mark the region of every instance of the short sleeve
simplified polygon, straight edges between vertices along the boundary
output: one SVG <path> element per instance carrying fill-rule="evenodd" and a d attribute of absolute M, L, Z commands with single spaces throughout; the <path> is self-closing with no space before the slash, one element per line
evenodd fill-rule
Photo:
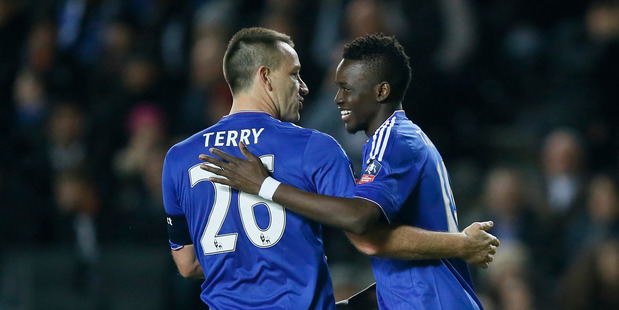
<path fill-rule="evenodd" d="M 174 171 L 173 162 L 173 149 L 171 149 L 166 156 L 163 167 L 162 176 L 162 191 L 164 207 L 167 214 L 174 215 L 179 215 L 184 214 L 183 210 L 180 205 L 178 193 L 179 180 L 178 179 L 178 171 Z"/>
<path fill-rule="evenodd" d="M 396 216 L 409 195 L 414 189 L 418 183 L 419 177 L 419 166 L 423 159 L 425 152 L 413 149 L 404 140 L 390 139 L 391 143 L 386 149 L 385 153 L 380 159 L 371 159 L 364 169 L 363 173 L 355 189 L 354 196 L 374 202 L 381 208 L 390 223 Z"/>

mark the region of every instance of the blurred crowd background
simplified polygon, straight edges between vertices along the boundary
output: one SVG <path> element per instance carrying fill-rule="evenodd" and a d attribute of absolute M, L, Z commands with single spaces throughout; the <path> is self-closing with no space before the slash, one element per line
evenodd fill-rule
<path fill-rule="evenodd" d="M 381 32 L 395 35 L 411 58 L 413 77 L 404 105 L 408 117 L 421 126 L 441 152 L 449 170 L 462 229 L 472 221 L 493 220 L 502 245 L 489 270 L 472 269 L 477 291 L 487 309 L 619 309 L 619 99 L 619 0 L 537 1 L 438 0 L 434 1 L 384 0 L 0 0 L 0 234 L 3 238 L 0 254 L 0 309 L 203 309 L 198 298 L 200 282 L 180 278 L 169 254 L 161 195 L 161 167 L 167 148 L 218 120 L 229 111 L 231 99 L 220 65 L 229 37 L 242 27 L 265 26 L 291 35 L 302 63 L 301 76 L 310 88 L 299 125 L 329 133 L 343 145 L 358 171 L 364 134 L 346 135 L 334 104 L 334 69 L 341 56 L 342 44 L 367 33 Z M 324 226 L 325 246 L 339 300 L 372 283 L 368 259 L 355 251 L 341 232 Z"/>

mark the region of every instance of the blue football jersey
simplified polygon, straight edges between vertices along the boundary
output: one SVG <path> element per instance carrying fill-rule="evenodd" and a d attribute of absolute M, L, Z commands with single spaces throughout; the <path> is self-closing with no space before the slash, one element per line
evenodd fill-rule
<path fill-rule="evenodd" d="M 402 110 L 396 112 L 382 124 L 364 146 L 363 173 L 355 190 L 355 196 L 372 201 L 378 205 L 389 222 L 396 222 L 434 231 L 458 232 L 456 210 L 448 174 L 440 154 L 430 140 L 417 125 L 413 124 Z M 481 304 L 475 294 L 467 264 L 462 259 L 420 260 L 406 260 L 372 257 L 372 267 L 377 286 L 377 298 L 381 309 L 482 309 Z"/>
<path fill-rule="evenodd" d="M 275 179 L 307 191 L 342 197 L 351 197 L 355 186 L 350 162 L 340 145 L 328 135 L 278 120 L 263 112 L 243 112 L 227 116 L 211 127 L 194 135 L 172 147 L 166 157 L 163 170 L 163 195 L 166 212 L 171 215 L 185 215 L 197 256 L 204 271 L 205 279 L 202 285 L 201 299 L 213 309 L 335 309 L 332 283 L 325 258 L 320 224 L 290 211 L 276 203 L 208 181 L 213 174 L 200 169 L 199 153 L 209 154 L 208 149 L 214 147 L 238 157 L 243 157 L 238 148 L 238 142 L 243 141 L 253 154 L 261 158 Z"/>

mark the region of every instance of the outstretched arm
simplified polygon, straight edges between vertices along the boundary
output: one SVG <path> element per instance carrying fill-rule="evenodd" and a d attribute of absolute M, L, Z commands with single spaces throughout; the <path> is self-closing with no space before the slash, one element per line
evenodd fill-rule
<path fill-rule="evenodd" d="M 271 199 L 297 213 L 322 223 L 345 230 L 353 243 L 358 249 L 367 254 L 405 259 L 428 259 L 460 257 L 470 263 L 485 268 L 491 260 L 499 243 L 497 238 L 485 232 L 493 226 L 491 222 L 475 223 L 460 233 L 433 232 L 405 225 L 387 225 L 379 222 L 380 210 L 375 204 L 363 199 L 334 197 L 307 192 L 285 184 L 280 184 Z M 235 157 L 214 148 L 210 149 L 213 154 L 219 156 L 222 160 L 203 154 L 198 158 L 210 164 L 203 163 L 201 168 L 226 178 L 212 177 L 210 181 L 227 185 L 251 194 L 258 194 L 264 181 L 269 175 L 259 158 L 255 156 L 241 142 L 240 149 L 247 160 Z"/>

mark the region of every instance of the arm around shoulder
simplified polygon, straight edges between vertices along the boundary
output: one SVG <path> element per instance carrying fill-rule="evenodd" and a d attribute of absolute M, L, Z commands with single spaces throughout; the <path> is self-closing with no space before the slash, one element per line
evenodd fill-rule
<path fill-rule="evenodd" d="M 373 203 L 363 199 L 355 198 L 346 198 L 324 195 L 308 192 L 286 184 L 281 184 L 277 189 L 273 197 L 273 201 L 281 204 L 297 213 L 322 223 L 328 225 L 350 232 L 357 234 L 365 234 L 381 216 L 380 209 Z"/>

